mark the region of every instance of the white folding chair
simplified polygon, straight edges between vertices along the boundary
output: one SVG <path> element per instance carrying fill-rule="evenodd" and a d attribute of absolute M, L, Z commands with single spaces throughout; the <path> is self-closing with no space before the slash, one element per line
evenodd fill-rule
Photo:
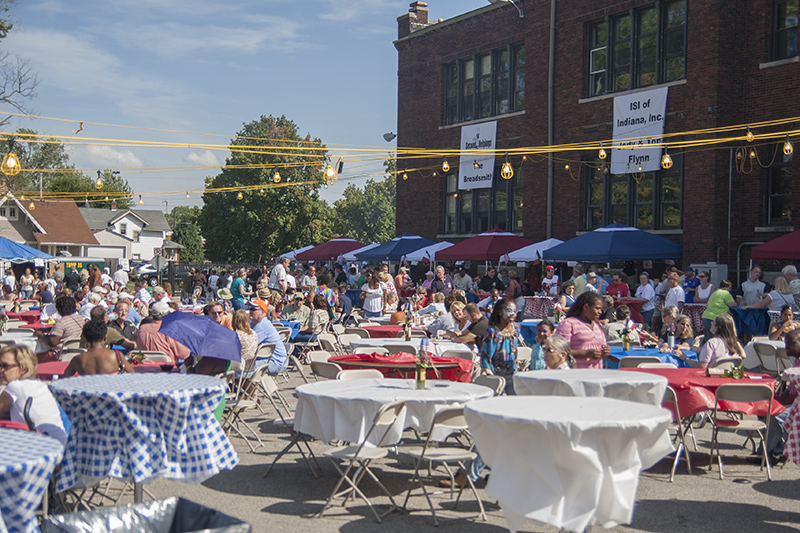
<path fill-rule="evenodd" d="M 640 364 L 645 363 L 659 363 L 663 362 L 657 357 L 653 356 L 627 356 L 620 359 L 619 364 L 619 368 L 637 368 Z"/>
<path fill-rule="evenodd" d="M 399 343 L 401 344 L 389 344 L 385 346 L 390 354 L 395 354 L 401 352 L 411 353 L 412 355 L 416 355 L 418 351 L 417 347 L 413 344 Z"/>
<path fill-rule="evenodd" d="M 370 468 L 372 462 L 388 456 L 388 449 L 383 446 L 385 440 L 405 404 L 402 400 L 383 405 L 374 418 L 372 425 L 358 445 L 338 447 L 325 452 L 325 456 L 330 458 L 334 466 L 341 476 L 328 499 L 317 517 L 322 517 L 335 498 L 343 497 L 343 506 L 352 494 L 358 495 L 371 509 L 380 524 L 382 517 L 394 510 L 400 510 L 391 493 L 380 481 Z M 390 509 L 379 515 L 368 498 L 357 486 L 366 474 L 380 487 L 391 503 Z M 375 431 L 382 431 L 383 433 L 376 446 L 366 445 Z M 346 481 L 348 488 L 338 491 Z"/>
<path fill-rule="evenodd" d="M 345 334 L 352 334 L 357 335 L 361 338 L 366 339 L 370 338 L 368 331 L 358 327 L 350 327 L 345 330 Z"/>
<path fill-rule="evenodd" d="M 337 379 L 338 375 L 344 370 L 338 364 L 329 362 L 312 362 L 310 364 L 312 374 L 317 378 L 321 377 L 327 379 Z"/>
<path fill-rule="evenodd" d="M 761 470 L 766 465 L 768 481 L 772 480 L 770 465 L 766 443 L 768 442 L 773 396 L 773 389 L 765 384 L 735 383 L 737 384 L 723 384 L 717 388 L 715 396 L 715 405 L 711 419 L 713 426 L 710 453 L 709 470 L 712 470 L 714 454 L 716 452 L 719 468 L 719 477 L 723 480 L 723 466 L 719 447 L 718 434 L 720 430 L 724 429 L 736 431 L 741 430 L 746 432 L 750 438 L 754 432 L 761 438 L 762 455 Z M 740 419 L 722 418 L 718 415 L 722 412 L 730 412 L 730 410 L 720 411 L 720 404 L 724 401 L 752 403 L 750 402 L 767 401 L 768 409 L 765 422 L 755 419 Z"/>
<path fill-rule="evenodd" d="M 80 338 L 72 338 L 63 341 L 62 347 L 62 351 L 72 349 L 81 349 L 80 342 L 81 342 Z"/>
<path fill-rule="evenodd" d="M 384 377 L 380 371 L 376 369 L 353 369 L 349 370 L 344 370 L 340 371 L 336 378 L 338 380 L 350 380 L 365 379 L 376 378 L 380 379 Z"/>
<path fill-rule="evenodd" d="M 335 336 L 331 334 L 322 333 L 318 335 L 317 340 L 319 344 L 320 349 L 334 354 L 335 355 L 341 355 L 342 353 L 341 347 L 339 345 Z"/>
<path fill-rule="evenodd" d="M 425 331 L 418 329 L 411 329 L 410 334 L 411 338 L 421 338 L 426 337 L 427 339 L 427 334 Z M 405 333 L 401 330 L 401 331 L 397 333 L 396 337 L 399 338 L 403 338 L 405 337 Z"/>
<path fill-rule="evenodd" d="M 417 481 L 427 500 L 434 521 L 434 525 L 438 526 L 440 520 L 436 514 L 436 509 L 431 499 L 431 495 L 426 488 L 422 478 L 421 472 L 424 460 L 433 463 L 443 463 L 449 472 L 449 465 L 454 463 L 464 471 L 468 471 L 466 463 L 475 459 L 477 454 L 470 449 L 437 446 L 431 439 L 435 429 L 440 428 L 446 429 L 451 432 L 466 432 L 468 428 L 464 415 L 464 406 L 442 408 L 435 416 L 422 449 L 411 448 L 402 450 L 412 456 L 415 462 L 415 471 L 411 480 L 412 486 L 408 491 L 403 506 L 404 511 L 414 489 L 413 484 Z M 479 516 L 485 521 L 486 517 L 484 508 L 480 497 L 471 479 L 466 475 L 468 485 L 477 500 L 480 511 Z M 457 506 L 465 487 L 461 487 L 456 500 L 453 505 L 453 510 Z M 429 478 L 431 469 L 427 469 Z"/>
<path fill-rule="evenodd" d="M 358 340 L 363 337 L 357 334 L 343 334 L 338 337 L 339 344 L 345 353 L 349 353 L 352 348 L 351 347 L 350 343 Z"/>
<path fill-rule="evenodd" d="M 505 389 L 505 383 L 506 381 L 504 377 L 495 375 L 480 375 L 472 382 L 475 384 L 485 386 L 493 390 L 495 396 L 502 395 Z"/>
<path fill-rule="evenodd" d="M 516 356 L 519 367 L 521 370 L 525 370 L 529 368 L 532 355 L 532 348 L 527 346 L 519 346 L 517 349 L 517 356 Z"/>
<path fill-rule="evenodd" d="M 156 362 L 160 362 L 173 363 L 173 359 L 163 352 L 159 351 L 146 351 L 142 350 L 134 352 L 133 351 L 134 355 L 141 353 L 144 357 L 144 361 L 145 360 Z"/>
<path fill-rule="evenodd" d="M 776 347 L 772 344 L 760 342 L 755 342 L 753 346 L 756 355 L 759 360 L 762 372 L 767 373 L 773 377 L 777 377 L 780 373 L 778 366 Z"/>
<path fill-rule="evenodd" d="M 638 368 L 665 369 L 674 369 L 678 367 L 671 363 L 666 363 L 658 362 L 660 363 L 650 362 L 643 362 L 638 365 Z"/>
<path fill-rule="evenodd" d="M 389 355 L 389 351 L 385 348 L 376 346 L 375 347 L 371 346 L 361 346 L 357 347 L 353 350 L 353 354 L 371 354 L 376 353 L 382 355 Z"/>
<path fill-rule="evenodd" d="M 323 362 L 327 363 L 329 359 L 333 356 L 330 352 L 323 350 L 314 350 L 306 353 L 306 362 L 310 364 L 310 363 L 315 362 Z"/>
<path fill-rule="evenodd" d="M 733 357 L 722 358 L 718 359 L 708 366 L 708 368 L 711 368 L 729 370 L 740 366 L 742 362 L 742 358 L 738 356 L 731 356 Z"/>

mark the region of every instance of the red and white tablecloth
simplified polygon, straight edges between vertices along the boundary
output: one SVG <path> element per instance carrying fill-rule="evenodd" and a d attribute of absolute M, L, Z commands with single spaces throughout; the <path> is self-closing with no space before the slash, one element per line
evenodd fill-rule
<path fill-rule="evenodd" d="M 524 315 L 533 317 L 539 319 L 547 318 L 550 311 L 558 300 L 558 296 L 525 296 L 525 310 Z"/>
<path fill-rule="evenodd" d="M 693 331 L 697 335 L 705 331 L 702 322 L 702 315 L 705 311 L 708 305 L 702 303 L 693 304 L 685 304 L 683 308 L 683 314 L 690 318 Z"/>
<path fill-rule="evenodd" d="M 796 464 L 800 464 L 800 403 L 796 397 L 791 407 L 784 424 L 784 428 L 788 434 L 785 447 L 785 453 L 788 458 Z M 800 388 L 800 367 L 793 367 L 785 370 L 782 375 L 788 379 L 795 388 Z"/>

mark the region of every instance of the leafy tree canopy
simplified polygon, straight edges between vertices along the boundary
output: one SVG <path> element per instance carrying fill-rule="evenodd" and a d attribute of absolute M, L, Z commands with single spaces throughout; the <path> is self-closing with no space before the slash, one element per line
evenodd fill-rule
<path fill-rule="evenodd" d="M 231 142 L 232 151 L 221 174 L 206 179 L 206 188 L 233 187 L 232 192 L 204 194 L 200 230 L 206 241 L 206 256 L 213 261 L 233 261 L 250 262 L 270 260 L 280 253 L 312 243 L 320 243 L 332 238 L 332 209 L 318 196 L 319 185 L 299 185 L 241 191 L 242 199 L 238 199 L 238 187 L 271 185 L 275 169 L 281 173 L 281 183 L 314 182 L 322 184 L 323 157 L 327 153 L 320 139 L 299 135 L 296 124 L 285 117 L 264 116 L 245 125 Z"/>
<path fill-rule="evenodd" d="M 78 205 L 84 205 L 87 197 L 81 197 L 80 193 L 104 193 L 109 195 L 108 200 L 97 200 L 96 196 L 89 197 L 89 207 L 110 208 L 112 201 L 116 199 L 118 209 L 128 209 L 133 207 L 131 188 L 125 179 L 119 174 L 115 174 L 109 169 L 105 169 L 102 173 L 103 186 L 98 189 L 95 184 L 96 177 L 92 179 L 81 173 L 65 174 L 52 179 L 46 190 L 53 192 L 70 192 L 79 193 L 74 199 Z"/>
<path fill-rule="evenodd" d="M 390 158 L 384 163 L 388 175 L 382 180 L 368 180 L 363 189 L 351 184 L 344 191 L 341 199 L 333 203 L 336 216 L 334 225 L 337 234 L 347 235 L 363 243 L 380 242 L 385 242 L 395 237 L 396 229 L 395 217 L 396 209 L 396 182 L 394 174 L 394 159 Z"/>
<path fill-rule="evenodd" d="M 201 209 L 197 207 L 178 206 L 173 208 L 167 219 L 173 231 L 171 240 L 186 247 L 180 251 L 180 257 L 182 262 L 193 263 L 198 263 L 202 261 L 204 257 L 204 251 L 198 223 L 201 215 Z"/>

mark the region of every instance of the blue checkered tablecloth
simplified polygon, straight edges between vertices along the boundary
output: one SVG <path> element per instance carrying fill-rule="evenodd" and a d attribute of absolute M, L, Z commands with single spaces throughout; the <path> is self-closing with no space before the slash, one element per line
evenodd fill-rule
<path fill-rule="evenodd" d="M 50 437 L 22 430 L 0 428 L 0 532 L 39 532 L 38 522 L 35 515 L 55 467 L 62 458 L 63 447 L 60 442 Z"/>
<path fill-rule="evenodd" d="M 71 427 L 62 465 L 57 481 L 57 490 L 62 491 L 80 485 L 89 486 L 107 476 L 141 483 L 159 477 L 191 483 L 200 483 L 224 469 L 232 469 L 238 462 L 238 456 L 213 414 L 224 394 L 225 386 L 222 380 L 206 376 L 173 374 L 123 374 L 119 375 L 98 375 L 74 377 L 53 382 L 51 390 L 71 421 Z"/>

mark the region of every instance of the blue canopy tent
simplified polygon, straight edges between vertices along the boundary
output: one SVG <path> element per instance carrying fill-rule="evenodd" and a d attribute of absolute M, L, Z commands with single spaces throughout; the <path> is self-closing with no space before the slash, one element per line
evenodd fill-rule
<path fill-rule="evenodd" d="M 379 246 L 356 254 L 358 261 L 401 261 L 404 256 L 421 248 L 435 244 L 434 242 L 414 234 L 407 232 Z"/>
<path fill-rule="evenodd" d="M 674 259 L 682 256 L 682 246 L 665 238 L 631 227 L 619 223 L 615 223 L 610 225 L 576 237 L 562 244 L 544 251 L 543 255 L 545 260 L 554 261 L 612 262 L 619 261 L 629 261 L 659 259 Z"/>
<path fill-rule="evenodd" d="M 0 259 L 9 261 L 13 263 L 22 263 L 31 262 L 35 259 L 40 259 L 45 260 L 54 259 L 54 257 L 46 253 L 39 250 L 20 243 L 15 242 L 5 237 L 0 237 Z"/>

